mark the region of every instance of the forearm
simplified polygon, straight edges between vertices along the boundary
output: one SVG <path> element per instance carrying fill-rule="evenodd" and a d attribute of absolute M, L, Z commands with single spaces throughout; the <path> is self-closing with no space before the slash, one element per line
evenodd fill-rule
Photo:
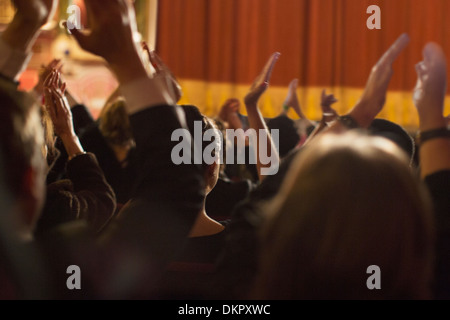
<path fill-rule="evenodd" d="M 442 170 L 450 170 L 450 139 L 443 137 L 441 138 L 435 138 L 421 143 L 420 148 L 420 164 L 422 177 L 425 177 Z M 426 115 L 420 115 L 420 131 L 423 132 L 446 127 L 446 123 L 445 118 L 441 115 L 437 115 L 428 114 Z"/>
<path fill-rule="evenodd" d="M 70 160 L 76 156 L 77 155 L 84 153 L 84 150 L 80 142 L 78 137 L 74 134 L 61 134 L 60 137 L 61 141 L 62 141 L 69 159 Z"/>
<path fill-rule="evenodd" d="M 271 174 L 273 169 L 276 168 L 278 169 L 274 172 L 278 171 L 279 163 L 280 161 L 277 149 L 274 143 L 270 133 L 267 127 L 263 117 L 258 108 L 254 105 L 247 105 L 247 111 L 250 128 L 254 129 L 257 137 L 258 146 L 254 149 L 258 151 L 256 156 L 257 162 L 257 167 L 258 175 L 261 182 L 267 176 L 266 172 Z M 266 150 L 266 154 L 264 156 L 260 147 L 264 146 Z M 266 155 L 268 159 L 263 159 Z"/>
<path fill-rule="evenodd" d="M 0 36 L 0 46 L 1 50 L 0 65 L 0 72 L 6 77 L 14 81 L 18 81 L 22 73 L 26 68 L 31 57 L 32 52 L 32 48 L 39 34 L 39 26 L 31 22 L 21 21 L 21 19 L 16 16 L 6 29 Z"/>

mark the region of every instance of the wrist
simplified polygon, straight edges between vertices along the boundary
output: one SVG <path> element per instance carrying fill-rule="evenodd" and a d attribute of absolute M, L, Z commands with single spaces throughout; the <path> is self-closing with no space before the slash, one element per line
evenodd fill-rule
<path fill-rule="evenodd" d="M 443 127 L 437 128 L 424 131 L 420 131 L 417 137 L 417 141 L 419 144 L 423 144 L 428 141 L 436 139 L 450 139 L 450 129 L 445 126 Z"/>
<path fill-rule="evenodd" d="M 444 127 L 446 126 L 446 122 L 444 117 L 440 114 L 433 115 L 429 114 L 425 114 L 427 115 L 419 115 L 420 130 L 422 131 L 426 131 Z"/>
<path fill-rule="evenodd" d="M 359 127 L 364 128 L 368 128 L 371 124 L 375 118 L 377 116 L 367 110 L 369 109 L 367 104 L 360 102 L 350 111 L 347 115 L 354 119 L 359 126 Z"/>

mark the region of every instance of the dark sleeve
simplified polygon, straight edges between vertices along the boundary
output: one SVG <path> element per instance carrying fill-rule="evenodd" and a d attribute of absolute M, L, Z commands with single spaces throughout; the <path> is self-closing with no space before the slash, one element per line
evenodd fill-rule
<path fill-rule="evenodd" d="M 92 115 L 89 110 L 86 106 L 82 104 L 78 104 L 71 108 L 72 115 L 74 128 L 76 134 L 78 135 L 86 128 L 94 123 L 95 121 Z"/>
<path fill-rule="evenodd" d="M 437 252 L 435 286 L 435 294 L 437 299 L 450 299 L 450 214 L 450 170 L 445 171 L 441 171 L 426 177 L 425 182 L 431 195 L 433 203 L 435 215 L 437 232 Z"/>
<path fill-rule="evenodd" d="M 271 200 L 278 192 L 292 164 L 300 153 L 302 149 L 296 149 L 289 154 L 282 162 L 279 170 L 277 174 L 267 177 L 250 193 L 248 197 L 237 206 L 233 212 L 229 226 L 228 224 L 224 248 L 218 261 L 218 269 L 216 285 L 221 299 L 245 299 L 253 283 L 254 277 L 257 271 L 259 251 L 259 232 L 265 220 L 265 216 L 262 209 L 266 201 Z"/>
<path fill-rule="evenodd" d="M 87 154 L 78 156 L 68 162 L 67 167 L 68 180 L 60 181 L 50 184 L 47 189 L 47 196 L 45 206 L 42 214 L 37 226 L 36 233 L 39 234 L 60 224 L 80 219 L 86 220 L 94 231 L 100 231 L 108 222 L 112 217 L 114 213 L 116 204 L 115 194 L 109 184 L 107 183 L 102 171 L 97 162 L 95 155 L 89 153 Z"/>
<path fill-rule="evenodd" d="M 138 174 L 133 200 L 127 204 L 120 214 L 120 220 L 117 224 L 112 239 L 122 244 L 126 243 L 135 250 L 140 250 L 140 258 L 145 255 L 152 261 L 154 270 L 161 270 L 155 264 L 160 267 L 175 255 L 185 241 L 194 222 L 203 205 L 204 193 L 202 176 L 199 166 L 187 164 L 175 165 L 171 159 L 172 148 L 180 142 L 171 142 L 172 133 L 176 130 L 182 128 L 179 116 L 174 106 L 156 106 L 130 116 L 130 122 L 136 143 Z"/>

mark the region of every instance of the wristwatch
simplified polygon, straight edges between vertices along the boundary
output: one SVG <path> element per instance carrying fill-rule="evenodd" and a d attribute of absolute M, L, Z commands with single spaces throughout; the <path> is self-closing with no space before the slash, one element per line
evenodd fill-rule
<path fill-rule="evenodd" d="M 357 129 L 361 127 L 359 125 L 354 118 L 349 115 L 345 115 L 343 116 L 339 116 L 337 120 L 340 122 L 349 129 Z"/>
<path fill-rule="evenodd" d="M 421 132 L 418 134 L 417 139 L 418 144 L 422 144 L 427 141 L 430 140 L 437 138 L 450 138 L 450 131 L 448 128 L 445 127 L 432 130 Z"/>

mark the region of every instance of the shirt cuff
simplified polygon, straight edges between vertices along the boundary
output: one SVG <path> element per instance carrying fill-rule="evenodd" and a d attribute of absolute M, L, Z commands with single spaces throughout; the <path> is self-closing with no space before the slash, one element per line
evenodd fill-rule
<path fill-rule="evenodd" d="M 18 81 L 21 75 L 27 67 L 30 60 L 32 56 L 32 53 L 27 53 L 21 50 L 16 49 L 11 47 L 6 43 L 5 43 L 0 34 L 0 73 L 5 77 L 14 81 Z"/>
<path fill-rule="evenodd" d="M 146 77 L 137 79 L 133 81 L 120 86 L 120 90 L 126 101 L 127 111 L 129 114 L 133 114 L 148 108 L 161 105 L 175 105 L 175 103 L 167 91 L 165 82 L 166 78 L 157 76 L 153 78 Z"/>

